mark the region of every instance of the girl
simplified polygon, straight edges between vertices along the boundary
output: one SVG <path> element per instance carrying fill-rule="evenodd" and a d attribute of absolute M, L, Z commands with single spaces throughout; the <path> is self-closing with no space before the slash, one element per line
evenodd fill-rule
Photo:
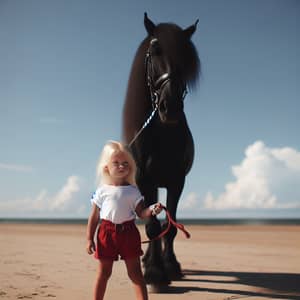
<path fill-rule="evenodd" d="M 86 249 L 89 255 L 94 253 L 99 262 L 99 268 L 94 291 L 94 300 L 99 300 L 103 299 L 105 293 L 107 282 L 111 275 L 113 263 L 120 256 L 125 262 L 127 269 L 128 275 L 133 284 L 137 299 L 142 300 L 148 299 L 146 286 L 141 269 L 140 257 L 143 253 L 141 247 L 141 240 L 139 232 L 135 224 L 135 214 L 143 219 L 160 213 L 162 209 L 161 204 L 157 203 L 146 209 L 143 204 L 143 198 L 136 186 L 135 180 L 136 166 L 133 158 L 126 148 L 119 142 L 111 141 L 104 146 L 97 169 L 98 185 L 100 180 L 100 184 L 93 196 L 91 200 L 92 204 L 92 210 L 88 221 L 87 230 L 87 244 Z M 95 246 L 94 239 L 95 233 L 100 219 L 102 219 L 97 235 L 97 243 Z"/>

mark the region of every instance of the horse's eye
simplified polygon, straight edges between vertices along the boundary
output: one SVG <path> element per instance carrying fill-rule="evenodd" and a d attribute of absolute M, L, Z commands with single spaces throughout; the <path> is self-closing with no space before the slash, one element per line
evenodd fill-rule
<path fill-rule="evenodd" d="M 161 48 L 157 40 L 155 42 L 151 43 L 151 54 L 153 55 L 157 55 L 155 56 L 161 55 L 161 52 L 162 54 Z"/>

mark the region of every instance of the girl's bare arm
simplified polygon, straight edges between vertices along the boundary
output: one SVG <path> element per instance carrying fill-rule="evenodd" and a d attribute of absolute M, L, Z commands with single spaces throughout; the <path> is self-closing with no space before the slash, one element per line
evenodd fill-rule
<path fill-rule="evenodd" d="M 100 211 L 96 204 L 93 204 L 91 213 L 88 220 L 86 235 L 87 239 L 87 244 L 86 249 L 88 253 L 88 254 L 92 254 L 95 250 L 94 237 L 99 221 L 99 217 Z"/>

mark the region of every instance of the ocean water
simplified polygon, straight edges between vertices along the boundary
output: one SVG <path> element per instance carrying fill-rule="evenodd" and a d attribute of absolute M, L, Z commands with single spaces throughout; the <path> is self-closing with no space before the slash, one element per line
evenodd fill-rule
<path fill-rule="evenodd" d="M 230 218 L 206 219 L 200 218 L 198 219 L 178 219 L 177 222 L 186 225 L 206 225 L 210 226 L 217 225 L 300 225 L 300 218 Z M 87 224 L 87 219 L 57 218 L 0 218 L 0 224 L 6 223 L 15 224 L 83 224 Z M 145 222 L 138 220 L 135 222 L 138 224 L 142 224 Z M 162 222 L 165 220 L 161 220 Z"/>

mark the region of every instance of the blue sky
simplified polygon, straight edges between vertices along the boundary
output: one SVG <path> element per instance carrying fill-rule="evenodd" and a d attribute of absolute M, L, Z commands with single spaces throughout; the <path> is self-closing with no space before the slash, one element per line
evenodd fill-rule
<path fill-rule="evenodd" d="M 95 188 L 95 167 L 101 147 L 108 139 L 120 139 L 122 107 L 131 65 L 137 47 L 146 35 L 143 25 L 143 14 L 146 10 L 153 22 L 173 22 L 185 29 L 199 18 L 198 29 L 192 38 L 202 62 L 202 74 L 198 89 L 186 97 L 185 110 L 196 144 L 196 157 L 192 170 L 188 176 L 177 216 L 199 218 L 222 217 L 300 217 L 300 144 L 299 131 L 300 119 L 299 82 L 300 60 L 300 2 L 290 0 L 273 0 L 155 1 L 74 1 L 60 0 L 46 1 L 30 0 L 24 1 L 0 0 L 0 143 L 0 217 L 86 217 L 90 209 L 89 199 Z"/>

